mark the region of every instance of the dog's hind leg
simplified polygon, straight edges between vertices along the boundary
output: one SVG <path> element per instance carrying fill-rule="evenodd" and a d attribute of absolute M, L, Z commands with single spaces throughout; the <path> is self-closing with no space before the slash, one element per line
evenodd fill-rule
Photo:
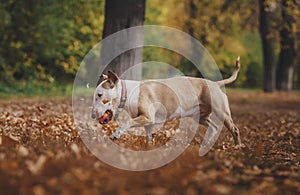
<path fill-rule="evenodd" d="M 210 116 L 207 121 L 207 126 L 208 124 L 207 130 L 205 134 L 199 150 L 199 156 L 204 156 L 210 149 L 216 141 L 220 132 L 220 122 L 215 119 L 216 118 L 212 119 Z"/>
<path fill-rule="evenodd" d="M 240 137 L 240 133 L 238 128 L 234 123 L 230 115 L 228 114 L 229 115 L 225 116 L 224 124 L 229 131 L 232 135 L 234 140 L 235 145 L 242 145 Z"/>
<path fill-rule="evenodd" d="M 151 120 L 145 116 L 143 115 L 141 115 L 137 117 L 126 122 L 127 123 L 122 123 L 110 137 L 113 141 L 116 138 L 120 138 L 120 136 L 130 129 L 132 127 L 138 127 L 147 126 L 153 124 Z"/>
<path fill-rule="evenodd" d="M 206 127 L 206 129 L 209 125 L 209 119 L 210 121 L 209 116 L 209 115 L 205 116 L 201 116 L 199 120 L 199 124 L 200 124 Z"/>

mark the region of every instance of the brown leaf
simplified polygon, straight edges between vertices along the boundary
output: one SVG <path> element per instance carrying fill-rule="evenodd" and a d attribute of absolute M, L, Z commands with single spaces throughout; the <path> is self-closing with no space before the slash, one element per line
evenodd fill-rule
<path fill-rule="evenodd" d="M 256 156 L 261 157 L 262 156 L 264 151 L 263 150 L 263 143 L 261 139 L 260 138 L 254 150 L 254 154 L 255 152 Z"/>

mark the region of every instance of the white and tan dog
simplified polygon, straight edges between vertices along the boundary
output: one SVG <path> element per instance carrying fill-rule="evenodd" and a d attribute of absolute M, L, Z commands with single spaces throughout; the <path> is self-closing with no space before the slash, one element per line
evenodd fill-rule
<path fill-rule="evenodd" d="M 101 75 L 102 82 L 98 84 L 94 92 L 92 111 L 92 118 L 97 119 L 100 124 L 104 124 L 115 118 L 119 108 L 124 108 L 128 113 L 132 119 L 121 124 L 119 128 L 112 134 L 111 139 L 118 138 L 131 127 L 145 127 L 149 142 L 152 140 L 152 135 L 157 127 L 165 122 L 176 118 L 193 116 L 196 113 L 200 113 L 200 119 L 199 123 L 206 125 L 212 122 L 210 118 L 212 110 L 223 119 L 225 125 L 232 135 L 236 145 L 241 145 L 241 142 L 239 130 L 233 122 L 230 111 L 228 101 L 226 94 L 222 91 L 221 87 L 234 81 L 236 78 L 240 68 L 240 61 L 238 56 L 235 68 L 231 77 L 221 81 L 216 82 L 200 78 L 188 77 L 177 77 L 166 79 L 150 80 L 142 81 L 122 80 L 113 72 L 108 70 L 108 75 Z M 212 107 L 212 96 L 218 96 L 214 99 L 218 102 Z"/>

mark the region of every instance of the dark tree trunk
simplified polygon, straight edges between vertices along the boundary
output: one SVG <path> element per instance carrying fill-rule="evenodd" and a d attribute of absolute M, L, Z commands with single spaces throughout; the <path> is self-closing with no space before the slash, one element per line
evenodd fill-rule
<path fill-rule="evenodd" d="M 264 81 L 263 88 L 265 92 L 273 92 L 275 89 L 275 70 L 274 49 L 274 37 L 273 32 L 271 15 L 270 11 L 267 11 L 267 7 L 266 0 L 259 0 L 260 13 L 259 22 L 261 39 L 262 39 L 263 56 L 264 70 Z"/>
<path fill-rule="evenodd" d="M 103 39 L 121 30 L 136 26 L 141 26 L 144 24 L 145 8 L 145 0 L 106 0 L 105 9 L 105 19 L 103 33 Z M 111 61 L 108 66 L 104 71 L 110 69 L 114 71 L 119 75 L 126 74 L 126 79 L 132 79 L 139 80 L 141 77 L 141 66 L 135 66 L 143 62 L 143 51 L 142 47 L 138 47 L 124 52 L 116 58 Z M 143 31 L 129 31 L 132 33 L 126 33 L 122 34 L 122 36 L 115 39 L 112 44 L 108 45 L 103 44 L 101 51 L 101 58 L 108 56 L 118 48 L 127 48 L 129 43 L 137 43 L 137 42 L 142 44 L 143 40 Z M 134 66 L 134 68 L 129 71 L 127 70 Z"/>
<path fill-rule="evenodd" d="M 293 24 L 295 24 L 295 20 L 291 12 L 291 8 L 288 4 L 288 0 L 283 0 L 282 5 L 282 15 L 283 25 L 280 31 L 280 47 L 281 51 L 280 52 L 277 72 L 276 77 L 276 88 L 279 90 L 286 91 L 290 91 L 292 90 L 293 80 L 294 66 L 295 66 L 297 62 L 296 41 L 296 33 L 293 32 Z M 294 1 L 289 1 L 292 2 Z"/>
<path fill-rule="evenodd" d="M 298 31 L 297 36 L 297 84 L 296 84 L 298 89 L 300 89 L 300 31 Z M 298 29 L 300 29 L 300 24 L 298 24 Z M 299 9 L 300 11 L 300 7 L 299 5 Z"/>
<path fill-rule="evenodd" d="M 297 35 L 296 39 L 297 37 L 297 83 L 296 85 L 299 90 L 300 88 L 300 29 L 299 31 L 300 27 L 300 20 L 298 17 L 297 20 L 297 28 L 298 30 Z M 297 1 L 297 7 L 300 12 L 300 1 Z"/>

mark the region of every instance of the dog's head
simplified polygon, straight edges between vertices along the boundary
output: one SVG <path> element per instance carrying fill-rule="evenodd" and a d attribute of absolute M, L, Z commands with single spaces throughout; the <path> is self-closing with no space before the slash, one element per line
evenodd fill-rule
<path fill-rule="evenodd" d="M 94 92 L 93 99 L 92 109 L 92 113 L 91 117 L 98 120 L 100 124 L 105 124 L 112 120 L 113 116 L 116 111 L 119 101 L 119 96 L 117 86 L 119 81 L 119 77 L 114 72 L 110 71 L 109 70 L 107 75 L 102 74 L 101 77 L 100 75 L 102 81 L 101 82 L 96 88 Z"/>

